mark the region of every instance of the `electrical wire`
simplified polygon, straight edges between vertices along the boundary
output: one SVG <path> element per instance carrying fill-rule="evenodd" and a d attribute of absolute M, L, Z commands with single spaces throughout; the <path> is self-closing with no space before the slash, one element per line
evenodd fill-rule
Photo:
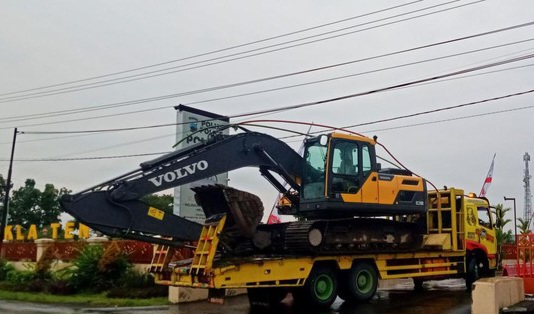
<path fill-rule="evenodd" d="M 431 15 L 486 1 L 487 0 L 479 0 L 473 2 L 441 10 L 391 22 L 359 30 L 302 43 L 289 46 L 252 54 L 245 56 L 233 58 L 226 60 L 214 62 L 183 69 L 175 70 L 163 73 L 158 73 L 171 69 L 180 68 L 219 59 L 234 56 L 230 55 L 225 56 L 178 66 L 166 69 L 148 72 L 146 73 L 117 78 L 99 82 L 85 84 L 59 89 L 20 96 L 4 98 L 0 98 L 0 103 L 4 103 L 23 100 L 38 98 L 90 89 L 113 85 L 166 75 L 205 67 L 220 64 L 275 52 L 305 45 L 352 34 L 393 24 Z M 264 49 L 266 48 L 258 48 L 253 50 L 240 53 L 234 55 L 238 55 L 249 52 Z M 309 38 L 314 37 L 323 36 L 323 34 L 310 36 Z M 271 46 L 280 46 L 288 43 L 277 44 Z M 308 38 L 295 40 L 300 41 Z M 416 11 L 426 10 L 427 8 Z M 143 74 L 148 76 L 141 77 Z M 453 3 L 459 0 L 454 0 Z M 90 85 L 101 84 L 94 86 Z M 404 14 L 411 14 L 412 12 Z M 444 5 L 442 4 L 436 6 Z M 115 81 L 122 80 L 118 82 Z"/>
<path fill-rule="evenodd" d="M 229 116 L 229 118 L 237 118 L 260 114 L 280 112 L 315 106 L 338 101 L 372 94 L 396 89 L 408 86 L 464 74 L 477 71 L 484 69 L 511 63 L 529 59 L 534 57 L 534 53 L 522 56 L 469 68 L 461 70 L 450 72 L 443 74 L 393 85 L 368 91 L 355 93 L 322 100 L 275 108 L 261 110 Z M 106 132 L 126 131 L 133 130 L 157 128 L 176 125 L 176 123 L 169 123 L 171 124 L 153 125 L 149 126 L 109 129 L 74 131 L 27 131 L 26 134 L 52 134 L 83 133 Z"/>
<path fill-rule="evenodd" d="M 534 89 L 532 89 L 523 91 L 484 99 L 460 104 L 451 106 L 437 108 L 432 110 L 422 111 L 414 113 L 388 118 L 371 121 L 352 125 L 342 126 L 341 129 L 351 129 L 359 127 L 388 122 L 420 116 L 452 110 L 483 104 L 490 102 L 534 93 Z M 309 132 L 310 135 L 323 133 L 323 131 L 315 131 L 313 132 Z M 280 139 L 286 139 L 296 137 L 295 135 L 281 137 Z"/>
<path fill-rule="evenodd" d="M 387 128 L 371 130 L 362 131 L 362 133 L 367 133 L 400 129 L 421 126 L 430 124 L 441 123 L 460 120 L 469 119 L 479 117 L 511 112 L 524 110 L 529 109 L 533 109 L 534 105 L 522 107 L 479 114 L 478 114 L 446 119 L 440 120 L 435 120 L 427 122 Z M 58 161 L 78 161 L 87 160 L 110 159 L 115 159 L 132 157 L 154 155 L 160 155 L 165 154 L 170 152 L 164 152 L 141 154 L 126 155 L 110 156 L 90 157 L 70 158 L 53 158 L 31 159 L 16 159 L 13 161 L 22 162 L 35 162 Z M 386 161 L 400 168 L 400 166 L 381 158 L 381 159 Z M 5 162 L 10 160 L 4 159 L 0 159 L 0 162 Z"/>
<path fill-rule="evenodd" d="M 237 83 L 193 91 L 147 99 L 137 100 L 105 105 L 82 108 L 45 113 L 41 113 L 19 116 L 0 118 L 0 121 L 7 122 L 15 122 L 47 118 L 61 116 L 70 115 L 92 111 L 128 106 L 139 104 L 150 100 L 154 101 L 167 99 L 181 96 L 207 92 L 221 89 L 255 83 L 266 79 L 255 80 Z M 315 84 L 369 74 L 423 63 L 445 59 L 478 52 L 524 43 L 534 40 L 534 38 L 477 49 L 468 51 L 439 57 L 431 58 L 414 62 L 362 72 L 320 80 L 269 89 L 266 91 L 275 91 Z M 126 114 L 141 113 L 163 109 L 168 109 L 169 106 L 160 107 L 120 113 L 81 118 L 70 120 L 62 120 L 60 123 L 74 122 L 100 118 L 112 117 Z M 189 105 L 208 101 L 199 101 L 201 102 L 187 103 Z M 35 125 L 24 125 L 20 127 L 37 126 Z M 260 93 L 257 91 L 248 94 L 255 94 Z M 36 125 L 47 125 L 48 123 Z M 49 124 L 55 124 L 53 121 Z"/>
<path fill-rule="evenodd" d="M 190 56 L 140 67 L 91 77 L 50 85 L 0 94 L 0 96 L 4 96 L 28 92 L 38 90 L 67 85 L 118 75 L 137 71 L 160 66 L 196 58 L 210 55 L 231 50 L 248 46 L 281 38 L 333 25 L 368 16 L 411 5 L 422 1 L 423 0 L 418 0 L 394 6 L 379 10 L 355 16 L 327 23 L 314 26 L 291 32 L 273 36 L 258 40 L 211 51 Z"/>
<path fill-rule="evenodd" d="M 47 113 L 38 113 L 27 115 L 23 115 L 0 118 L 0 121 L 9 122 L 15 122 L 36 119 L 42 119 L 46 118 L 87 112 L 92 111 L 135 105 L 151 101 L 157 101 L 191 95 L 208 92 L 245 85 L 273 80 L 332 68 L 360 62 L 413 51 L 450 43 L 510 30 L 520 27 L 524 27 L 534 25 L 534 22 L 527 23 L 462 37 L 407 49 L 380 55 L 316 68 L 274 76 L 229 84 L 185 92 L 148 98 L 89 107 L 56 111 Z M 322 80 L 283 87 L 267 90 L 270 91 L 302 86 L 324 82 L 387 70 L 396 67 L 390 67 L 377 70 L 364 72 Z M 490 49 L 521 43 L 526 41 L 516 41 L 516 42 L 484 48 L 479 51 Z M 479 50 L 472 50 L 474 51 L 456 54 L 438 58 L 432 58 L 422 62 L 434 61 L 443 58 L 475 52 Z M 151 111 L 149 108 L 139 112 Z M 198 101 L 193 103 L 188 103 L 189 105 L 199 103 Z M 106 115 L 100 117 L 107 117 L 115 115 Z M 66 122 L 81 121 L 79 120 L 72 120 Z M 398 67 L 410 65 L 409 63 Z M 35 125 L 25 125 L 24 127 Z"/>
<path fill-rule="evenodd" d="M 363 131 L 361 132 L 367 133 L 385 131 L 401 129 L 420 126 L 437 123 L 441 123 L 461 120 L 479 117 L 512 112 L 530 109 L 534 109 L 534 105 L 529 105 L 531 106 L 526 106 L 522 107 L 509 109 L 478 114 L 470 115 L 454 118 L 444 119 L 440 120 L 436 120 L 428 122 L 412 124 L 387 128 L 370 130 Z"/>
<path fill-rule="evenodd" d="M 33 159 L 27 158 L 14 159 L 14 161 L 19 162 L 46 162 L 69 161 L 81 161 L 92 160 L 115 159 L 120 159 L 125 158 L 138 157 L 156 155 L 161 155 L 166 154 L 171 152 L 169 151 L 165 152 L 146 153 L 136 154 L 125 155 L 105 156 L 92 157 L 70 158 L 51 158 Z M 8 161 L 10 160 L 4 159 L 0 159 L 0 161 Z"/>

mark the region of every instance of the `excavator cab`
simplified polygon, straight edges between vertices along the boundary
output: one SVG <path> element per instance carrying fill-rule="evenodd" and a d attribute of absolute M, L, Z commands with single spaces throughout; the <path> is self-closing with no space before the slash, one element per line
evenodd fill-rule
<path fill-rule="evenodd" d="M 354 135 L 339 133 L 332 133 L 309 139 L 305 142 L 303 175 L 300 193 L 299 215 L 310 217 L 338 217 L 373 216 L 423 213 L 426 209 L 426 186 L 424 179 L 414 176 L 410 171 L 401 169 L 382 169 L 376 160 L 375 143 L 372 139 Z"/>

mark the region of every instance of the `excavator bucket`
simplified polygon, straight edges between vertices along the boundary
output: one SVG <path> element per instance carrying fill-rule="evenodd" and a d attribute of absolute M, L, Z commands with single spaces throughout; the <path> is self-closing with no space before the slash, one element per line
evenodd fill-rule
<path fill-rule="evenodd" d="M 195 198 L 199 206 L 201 206 L 207 218 L 208 217 L 219 214 L 229 214 L 221 237 L 221 242 L 228 248 L 232 250 L 239 249 L 238 246 L 251 242 L 246 240 L 252 239 L 256 230 L 262 219 L 264 210 L 263 205 L 259 197 L 253 194 L 230 187 L 219 185 L 208 185 L 191 188 L 196 193 Z M 245 251 L 249 248 L 240 247 Z"/>

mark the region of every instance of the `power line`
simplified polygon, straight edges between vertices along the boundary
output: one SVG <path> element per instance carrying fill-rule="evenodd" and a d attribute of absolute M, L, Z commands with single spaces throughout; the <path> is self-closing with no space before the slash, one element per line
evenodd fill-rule
<path fill-rule="evenodd" d="M 261 114 L 279 112 L 291 110 L 320 105 L 328 103 L 372 94 L 387 91 L 436 80 L 473 72 L 488 68 L 529 59 L 534 57 L 534 53 L 522 56 L 469 68 L 434 76 L 398 84 L 372 90 L 368 91 L 355 93 L 327 99 L 311 102 L 256 111 L 247 113 L 243 113 L 229 116 L 229 118 L 237 118 Z M 168 126 L 175 126 L 176 122 L 170 124 L 154 125 L 148 126 L 111 129 L 90 130 L 78 131 L 26 131 L 25 134 L 67 134 L 84 133 L 107 132 L 125 131 L 156 128 Z"/>
<path fill-rule="evenodd" d="M 368 16 L 380 13 L 421 2 L 423 0 L 418 0 L 394 6 L 379 10 L 351 17 L 303 29 L 291 32 L 273 36 L 262 39 L 249 42 L 211 51 L 190 56 L 154 64 L 116 72 L 71 81 L 29 89 L 0 94 L 0 96 L 4 96 L 28 92 L 38 90 L 67 85 L 113 76 L 137 71 L 160 66 L 196 58 L 210 55 L 231 50 L 248 46 L 281 38 L 333 25 Z"/>
<path fill-rule="evenodd" d="M 485 116 L 530 109 L 534 108 L 534 105 L 485 113 L 439 120 L 435 120 L 428 122 L 419 123 L 380 129 L 361 131 L 361 133 L 368 133 L 413 127 L 431 124 L 447 122 Z M 90 160 L 109 159 L 113 159 L 133 157 L 153 155 L 162 155 L 170 152 L 159 152 L 155 153 L 151 153 L 127 155 L 91 157 L 69 158 L 53 158 L 31 159 L 18 159 L 14 161 L 29 161 L 33 162 L 46 161 L 73 161 Z M 406 115 L 402 117 L 398 117 L 373 121 L 351 126 L 340 127 L 340 129 L 350 129 L 359 126 L 387 122 L 400 119 L 406 117 Z M 467 104 L 481 103 L 491 101 L 493 101 L 534 92 L 534 90 L 508 95 L 505 96 L 482 100 L 477 102 L 469 103 Z M 407 116 L 412 116 L 434 113 L 452 108 L 457 109 L 468 104 L 460 105 L 459 105 L 437 109 L 423 113 L 408 115 Z M 313 132 L 309 134 L 318 133 L 323 133 L 321 132 Z M 290 137 L 283 137 L 280 139 L 286 139 Z M 0 159 L 0 161 L 8 161 L 4 159 Z"/>
<path fill-rule="evenodd" d="M 41 162 L 48 161 L 46 162 L 55 161 L 74 161 L 91 160 L 114 159 L 129 158 L 134 157 L 138 157 L 154 155 L 161 155 L 169 153 L 170 151 L 166 152 L 160 152 L 150 153 L 134 154 L 126 155 L 108 156 L 91 157 L 71 158 L 51 158 L 33 159 L 29 158 L 25 159 L 14 159 L 14 161 L 21 162 Z M 0 159 L 0 161 L 6 161 L 8 160 Z"/>
<path fill-rule="evenodd" d="M 431 124 L 447 122 L 460 120 L 472 118 L 492 115 L 511 112 L 525 110 L 534 108 L 534 104 L 530 106 L 527 106 L 516 108 L 497 111 L 486 113 L 477 114 L 454 118 L 445 119 L 441 120 L 436 120 L 428 122 L 413 124 L 406 125 L 380 129 L 362 131 L 362 133 L 368 133 L 375 132 L 392 130 L 406 128 L 419 126 Z"/>
<path fill-rule="evenodd" d="M 178 68 L 183 68 L 189 66 L 221 59 L 265 49 L 315 37 L 323 36 L 324 34 L 316 35 L 288 42 L 255 49 L 243 52 L 225 56 L 187 64 L 165 69 L 148 72 L 99 82 L 85 84 L 49 91 L 42 92 L 20 96 L 4 98 L 0 98 L 0 103 L 4 103 L 23 100 L 38 98 L 68 93 L 124 83 L 176 73 L 234 61 L 292 48 L 323 41 L 377 28 L 435 14 L 486 1 L 487 0 L 479 0 L 473 2 L 416 16 L 367 28 L 333 36 L 323 38 L 289 46 L 229 59 L 190 67 L 184 69 L 174 70 L 160 74 L 160 72 Z M 403 14 L 400 15 L 409 14 L 438 6 L 445 5 L 441 4 Z M 376 21 L 364 23 L 362 25 L 377 22 Z M 455 0 L 444 4 L 459 1 Z M 94 86 L 90 85 L 101 84 Z"/>
<path fill-rule="evenodd" d="M 461 41 L 474 38 L 534 25 L 534 22 L 530 22 L 513 26 L 475 34 L 411 48 L 384 54 L 363 58 L 341 63 L 294 72 L 268 77 L 234 83 L 179 93 L 148 98 L 95 106 L 44 113 L 39 113 L 27 115 L 23 115 L 0 118 L 0 121 L 11 122 L 59 116 L 120 107 L 134 105 L 151 101 L 156 101 L 208 92 L 251 84 L 299 75 L 328 69 L 390 56 L 455 42 Z M 457 54 L 449 55 L 454 56 L 490 49 L 516 44 L 532 40 L 532 39 L 499 45 Z M 316 81 L 317 82 L 322 82 L 380 71 L 385 69 L 383 69 L 355 74 L 332 79 Z M 439 58 L 431 58 L 421 62 L 426 62 L 441 59 Z M 314 83 L 293 85 L 293 87 L 301 86 Z M 22 127 L 37 126 L 35 125 L 27 125 Z M 40 126 L 46 124 L 36 124 Z M 389 69 L 396 67 L 384 68 Z M 402 66 L 411 65 L 407 64 Z"/>
<path fill-rule="evenodd" d="M 468 107 L 482 104 L 486 103 L 505 99 L 529 94 L 534 93 L 534 89 L 530 89 L 532 90 L 528 90 L 505 95 L 488 98 L 481 100 L 469 102 L 451 106 L 443 107 L 435 109 L 418 112 L 394 117 L 381 119 L 352 125 L 344 126 L 340 127 L 340 129 L 351 129 L 359 127 L 388 122 L 420 116 L 425 115 L 446 111 Z M 317 131 L 313 132 L 309 132 L 309 134 L 316 134 L 323 133 L 323 131 Z M 283 139 L 297 137 L 294 135 L 283 137 Z"/>
<path fill-rule="evenodd" d="M 528 64 L 526 65 L 518 66 L 475 74 L 449 78 L 412 85 L 405 87 L 406 88 L 421 86 L 467 78 L 491 74 L 534 66 L 534 64 Z M 199 103 L 203 103 L 234 98 L 275 91 L 292 88 L 305 85 L 313 84 L 319 82 L 326 81 L 324 80 L 312 82 L 264 90 L 248 93 L 228 96 L 217 98 L 208 99 L 196 102 L 186 103 L 184 104 L 190 105 Z M 42 123 L 37 125 L 46 125 L 77 121 L 88 120 L 107 117 L 122 116 L 126 115 L 173 108 L 175 106 L 162 106 L 160 107 L 126 112 L 114 114 L 97 116 L 80 119 L 55 122 Z M 83 135 L 76 135 L 45 138 L 43 139 L 26 140 L 17 141 L 20 143 L 52 140 L 75 137 L 93 135 L 91 134 L 85 134 Z M 11 144 L 11 142 L 0 142 L 0 145 L 4 145 Z M 19 127 L 36 126 L 36 125 L 23 125 Z M 0 128 L 1 129 L 11 129 L 8 127 Z"/>
<path fill-rule="evenodd" d="M 282 87 L 263 90 L 247 93 L 227 96 L 216 98 L 206 99 L 198 101 L 192 102 L 184 102 L 185 105 L 189 105 L 202 104 L 210 102 L 230 99 L 259 94 L 269 92 L 288 89 L 296 87 L 304 86 L 327 81 L 331 81 L 340 78 L 345 78 L 343 77 L 339 77 L 335 78 L 329 79 L 324 80 L 314 81 L 306 83 L 291 85 Z M 524 67 L 534 66 L 534 64 L 530 64 L 526 65 L 485 72 L 477 74 L 460 76 L 461 77 L 456 77 L 427 82 L 408 86 L 404 88 L 414 87 L 455 80 L 484 75 L 506 71 L 517 69 L 526 68 Z M 159 109 L 164 109 L 160 107 Z"/>

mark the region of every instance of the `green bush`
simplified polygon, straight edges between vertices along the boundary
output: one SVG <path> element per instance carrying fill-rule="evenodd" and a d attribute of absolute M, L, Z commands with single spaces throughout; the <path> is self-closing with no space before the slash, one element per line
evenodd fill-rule
<path fill-rule="evenodd" d="M 156 286 L 153 275 L 149 273 L 145 272 L 143 273 L 139 272 L 134 269 L 131 269 L 125 273 L 117 282 L 119 287 L 130 288 L 143 288 Z"/>
<path fill-rule="evenodd" d="M 18 291 L 36 291 L 35 288 L 34 282 L 38 277 L 34 271 L 30 270 L 17 270 L 13 269 L 7 273 L 5 282 L 2 286 L 5 290 Z"/>
<path fill-rule="evenodd" d="M 7 261 L 8 260 L 0 259 L 0 281 L 5 281 L 7 278 L 7 274 L 11 271 L 15 270 L 14 266 Z"/>
<path fill-rule="evenodd" d="M 124 255 L 116 245 L 110 244 L 105 251 L 102 246 L 87 246 L 81 250 L 80 255 L 73 261 L 72 266 L 65 270 L 69 276 L 69 282 L 73 289 L 77 291 L 85 290 L 86 291 L 99 291 L 106 290 L 116 285 L 122 276 L 131 268 L 131 264 L 128 260 L 125 254 Z"/>
<path fill-rule="evenodd" d="M 37 277 L 35 272 L 31 270 L 13 270 L 9 272 L 8 272 L 6 277 L 6 281 L 13 284 L 22 285 L 27 285 Z"/>
<path fill-rule="evenodd" d="M 154 279 L 153 275 L 147 272 L 140 272 L 130 268 L 117 282 L 117 286 L 110 289 L 106 295 L 108 298 L 134 298 L 138 299 L 145 298 L 166 297 L 168 294 L 168 286 L 156 285 Z"/>

